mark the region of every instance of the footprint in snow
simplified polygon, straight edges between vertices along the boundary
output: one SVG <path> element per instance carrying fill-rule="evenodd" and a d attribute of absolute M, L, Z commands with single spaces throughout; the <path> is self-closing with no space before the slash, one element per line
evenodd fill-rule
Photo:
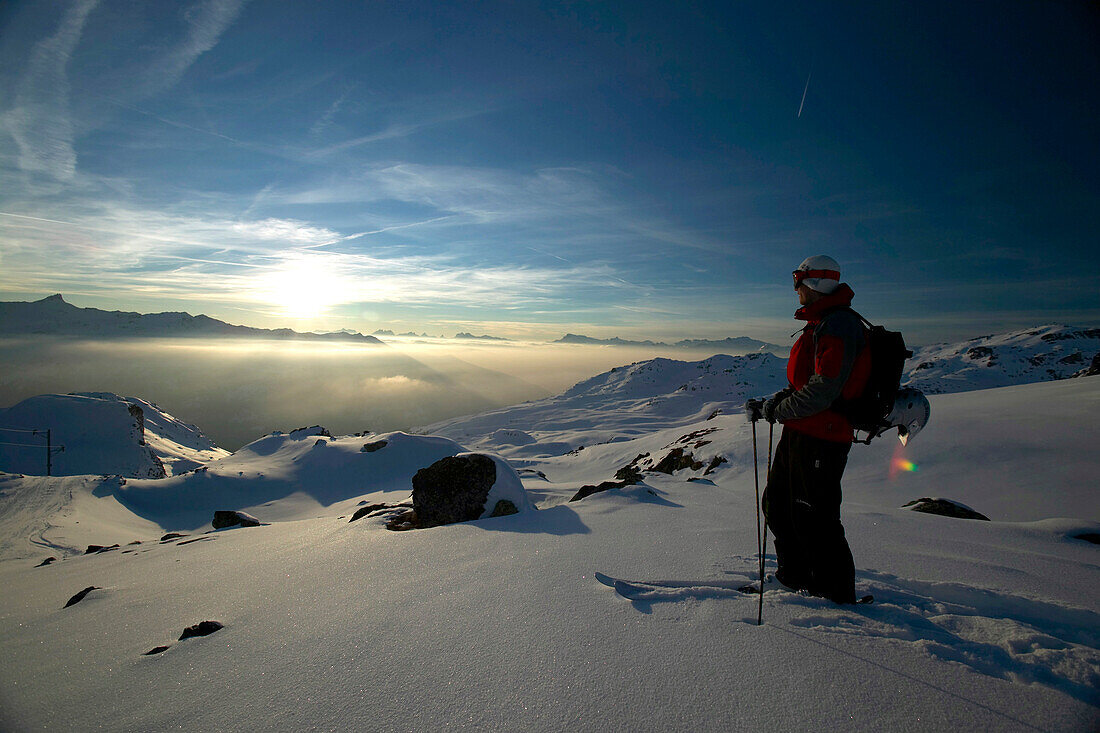
<path fill-rule="evenodd" d="M 933 657 L 962 664 L 981 674 L 1005 680 L 1049 686 L 1092 705 L 1100 688 L 1100 613 L 1072 605 L 958 583 L 922 581 L 874 571 L 860 572 L 875 586 L 876 604 L 854 613 L 809 615 L 790 620 L 791 625 L 830 633 L 887 638 L 909 643 Z"/>

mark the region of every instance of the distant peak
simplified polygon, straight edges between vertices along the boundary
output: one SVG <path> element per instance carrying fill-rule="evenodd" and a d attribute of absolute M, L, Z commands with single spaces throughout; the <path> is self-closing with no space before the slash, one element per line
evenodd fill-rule
<path fill-rule="evenodd" d="M 67 304 L 62 295 L 63 294 L 58 293 L 44 298 L 36 302 L 47 304 Z"/>

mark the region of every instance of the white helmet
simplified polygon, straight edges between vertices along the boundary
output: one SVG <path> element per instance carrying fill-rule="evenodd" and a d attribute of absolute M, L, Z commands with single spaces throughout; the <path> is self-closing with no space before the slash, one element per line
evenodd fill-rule
<path fill-rule="evenodd" d="M 826 255 L 816 255 L 805 259 L 793 273 L 795 290 L 803 283 L 812 290 L 825 294 L 830 294 L 839 286 L 840 278 L 840 267 L 836 260 Z"/>
<path fill-rule="evenodd" d="M 920 390 L 910 387 L 904 387 L 899 390 L 892 410 L 885 419 L 889 426 L 882 431 L 884 432 L 891 427 L 897 427 L 900 441 L 904 446 L 926 425 L 930 417 L 930 405 L 927 399 Z"/>

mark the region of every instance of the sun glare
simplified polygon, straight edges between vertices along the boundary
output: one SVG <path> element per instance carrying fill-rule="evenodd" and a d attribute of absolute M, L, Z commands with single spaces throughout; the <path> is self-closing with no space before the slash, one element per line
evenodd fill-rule
<path fill-rule="evenodd" d="M 321 262 L 301 260 L 290 263 L 265 276 L 258 296 L 275 306 L 285 315 L 297 319 L 307 319 L 321 316 L 334 305 L 351 300 L 355 284 Z"/>

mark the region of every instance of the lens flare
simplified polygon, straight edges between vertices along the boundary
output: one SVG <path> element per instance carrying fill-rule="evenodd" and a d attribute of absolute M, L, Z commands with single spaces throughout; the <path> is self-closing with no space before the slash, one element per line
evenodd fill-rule
<path fill-rule="evenodd" d="M 906 459 L 899 459 L 895 461 L 895 465 L 900 471 L 913 472 L 917 470 L 917 466 L 913 462 Z"/>
<path fill-rule="evenodd" d="M 897 445 L 890 463 L 889 472 L 889 478 L 892 480 L 897 478 L 901 473 L 914 472 L 918 471 L 918 465 L 904 456 L 905 447 L 901 445 Z"/>

